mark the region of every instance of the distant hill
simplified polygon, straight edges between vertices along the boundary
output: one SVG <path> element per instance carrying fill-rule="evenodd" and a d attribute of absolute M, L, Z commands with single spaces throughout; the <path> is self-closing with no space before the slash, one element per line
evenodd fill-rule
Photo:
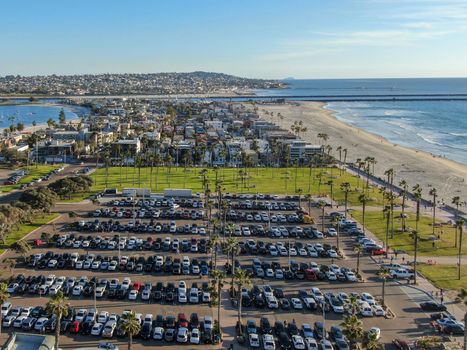
<path fill-rule="evenodd" d="M 254 89 L 265 89 L 283 87 L 284 83 L 274 80 L 254 79 L 239 77 L 222 73 L 195 71 L 197 72 L 179 73 L 173 72 L 161 73 L 90 74 L 80 75 L 19 76 L 11 75 L 0 78 L 0 94 L 5 95 L 25 94 L 30 95 L 64 95 L 117 95 L 150 94 L 158 95 L 173 94 L 206 94 L 220 92 L 240 93 Z"/>

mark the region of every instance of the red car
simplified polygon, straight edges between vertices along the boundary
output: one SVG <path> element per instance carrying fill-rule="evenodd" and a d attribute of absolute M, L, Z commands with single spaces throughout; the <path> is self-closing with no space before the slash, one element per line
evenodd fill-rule
<path fill-rule="evenodd" d="M 376 249 L 372 251 L 372 255 L 385 255 L 386 253 L 385 249 Z"/>
<path fill-rule="evenodd" d="M 132 288 L 134 290 L 140 291 L 142 287 L 142 283 L 138 282 L 134 282 Z"/>
<path fill-rule="evenodd" d="M 187 328 L 189 323 L 184 313 L 179 313 L 178 316 L 178 325 L 179 327 L 183 327 Z"/>
<path fill-rule="evenodd" d="M 305 270 L 305 279 L 308 280 L 316 280 L 318 279 L 318 275 L 317 274 L 314 270 L 310 269 L 306 269 L 308 270 Z"/>
<path fill-rule="evenodd" d="M 77 321 L 74 321 L 71 325 L 69 331 L 71 332 L 69 333 L 77 334 L 79 333 L 81 326 L 80 328 L 81 323 Z"/>

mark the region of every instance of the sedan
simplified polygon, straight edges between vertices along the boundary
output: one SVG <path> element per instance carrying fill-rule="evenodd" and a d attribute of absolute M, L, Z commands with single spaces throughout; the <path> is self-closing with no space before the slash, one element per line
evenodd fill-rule
<path fill-rule="evenodd" d="M 303 309 L 303 305 L 301 301 L 299 300 L 301 299 L 296 298 L 292 298 L 291 300 L 292 306 L 294 309 L 299 310 Z"/>
<path fill-rule="evenodd" d="M 250 333 L 249 336 L 249 343 L 250 347 L 255 348 L 259 348 L 260 346 L 260 342 L 258 334 L 252 333 Z"/>
<path fill-rule="evenodd" d="M 101 323 L 95 323 L 92 328 L 91 333 L 91 335 L 96 336 L 100 336 L 102 332 L 103 326 L 105 326 Z"/>

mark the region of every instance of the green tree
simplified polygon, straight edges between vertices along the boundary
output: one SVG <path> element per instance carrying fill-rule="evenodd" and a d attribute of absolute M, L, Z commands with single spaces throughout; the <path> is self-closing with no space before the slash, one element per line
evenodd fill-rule
<path fill-rule="evenodd" d="M 46 309 L 48 313 L 54 315 L 57 319 L 55 330 L 55 349 L 59 349 L 60 328 L 61 322 L 62 317 L 67 317 L 70 308 L 70 304 L 66 301 L 69 300 L 64 296 L 63 291 L 59 290 L 56 295 L 52 296 L 46 305 Z"/>
<path fill-rule="evenodd" d="M 391 276 L 390 271 L 386 268 L 382 267 L 378 272 L 379 279 L 380 277 L 382 281 L 382 305 L 385 305 L 385 292 L 386 280 Z"/>
<path fill-rule="evenodd" d="M 7 301 L 10 296 L 10 294 L 6 292 L 8 287 L 6 283 L 2 282 L 0 284 L 0 305 L 2 305 Z M 0 335 L 1 333 L 1 326 L 3 321 L 2 318 L 2 314 L 0 311 Z"/>
<path fill-rule="evenodd" d="M 456 224 L 459 220 L 459 215 L 460 197 L 458 196 L 456 196 L 452 198 L 452 205 L 453 203 L 456 207 Z M 457 247 L 458 241 L 458 235 L 457 224 L 455 227 L 455 247 Z"/>
<path fill-rule="evenodd" d="M 321 210 L 321 226 L 323 234 L 324 234 L 325 215 L 325 210 L 326 202 L 322 200 L 319 200 L 317 204 L 318 208 L 322 209 Z"/>
<path fill-rule="evenodd" d="M 348 195 L 351 190 L 351 186 L 349 182 L 343 182 L 342 184 L 341 182 L 340 188 L 344 193 L 344 198 L 345 212 L 344 214 L 346 219 L 347 219 L 348 197 Z"/>
<path fill-rule="evenodd" d="M 414 282 L 416 285 L 417 281 L 417 264 L 418 242 L 419 223 L 420 219 L 420 208 L 422 197 L 422 189 L 419 184 L 416 184 L 413 188 L 413 195 L 416 201 L 416 228 L 414 234 L 413 232 L 414 238 L 414 259 L 413 263 L 414 267 Z"/>
<path fill-rule="evenodd" d="M 364 349 L 369 350 L 380 350 L 384 349 L 383 345 L 381 344 L 377 338 L 377 334 L 372 332 L 370 333 L 368 333 L 364 343 L 363 345 Z"/>
<path fill-rule="evenodd" d="M 216 269 L 211 271 L 211 283 L 215 291 L 214 295 L 216 295 L 217 299 L 216 297 L 215 303 L 217 307 L 217 318 L 219 327 L 219 331 L 221 335 L 222 334 L 222 330 L 220 320 L 221 301 L 222 299 L 222 289 L 224 285 L 226 276 L 224 271 L 221 271 Z"/>
<path fill-rule="evenodd" d="M 457 222 L 456 224 L 459 232 L 459 237 L 458 256 L 458 280 L 462 279 L 461 278 L 462 257 L 462 253 L 463 235 L 463 230 L 465 222 L 464 219 L 460 218 Z"/>
<path fill-rule="evenodd" d="M 363 251 L 363 246 L 360 244 L 358 244 L 354 246 L 354 251 L 357 255 L 357 262 L 356 271 L 357 275 L 359 275 L 360 269 L 360 258 L 361 254 Z"/>
<path fill-rule="evenodd" d="M 235 284 L 237 288 L 238 314 L 238 322 L 239 336 L 243 335 L 242 318 L 242 292 L 241 292 L 243 287 L 250 287 L 252 283 L 250 278 L 245 270 L 239 268 L 237 269 L 236 269 L 234 274 Z"/>
<path fill-rule="evenodd" d="M 140 322 L 136 317 L 136 315 L 134 311 L 130 311 L 121 316 L 123 321 L 122 327 L 123 331 L 128 335 L 128 350 L 131 350 L 133 340 L 133 336 L 139 334 L 141 330 L 141 326 Z"/>
<path fill-rule="evenodd" d="M 362 321 L 360 321 L 356 315 L 349 315 L 344 317 L 344 320 L 341 325 L 343 327 L 343 331 L 344 333 L 347 337 L 351 344 L 351 348 L 354 348 L 354 346 L 363 336 L 363 332 Z"/>
<path fill-rule="evenodd" d="M 366 229 L 365 224 L 366 206 L 369 200 L 369 198 L 365 193 L 359 195 L 358 200 L 362 205 L 362 220 L 363 232 L 364 234 Z"/>
<path fill-rule="evenodd" d="M 432 188 L 429 192 L 429 196 L 430 194 L 432 197 L 433 210 L 432 213 L 433 213 L 432 218 L 432 233 L 434 236 L 435 232 L 435 228 L 436 212 L 436 200 L 438 195 L 437 192 L 436 188 Z"/>
<path fill-rule="evenodd" d="M 63 109 L 61 109 L 59 113 L 59 123 L 63 125 L 66 121 L 66 117 L 65 113 Z"/>

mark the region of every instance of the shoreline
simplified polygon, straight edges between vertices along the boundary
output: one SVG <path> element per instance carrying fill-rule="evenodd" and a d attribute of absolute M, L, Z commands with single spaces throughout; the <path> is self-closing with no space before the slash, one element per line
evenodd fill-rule
<path fill-rule="evenodd" d="M 294 121 L 302 121 L 308 129 L 301 137 L 312 144 L 319 144 L 317 136 L 318 133 L 326 133 L 329 137 L 328 143 L 333 146 L 332 155 L 339 160 L 339 152 L 335 150 L 339 146 L 348 150 L 347 162 L 355 162 L 357 158 L 364 159 L 369 156 L 376 158 L 375 175 L 385 180 L 384 171 L 390 168 L 395 170 L 395 184 L 398 184 L 400 180 L 405 179 L 411 188 L 418 183 L 424 189 L 423 198 L 429 198 L 428 192 L 432 188 L 437 188 L 440 201 L 444 200 L 445 204 L 451 205 L 451 198 L 458 195 L 462 199 L 467 198 L 467 165 L 423 151 L 392 143 L 383 137 L 351 125 L 339 120 L 332 110 L 325 108 L 326 102 L 301 102 L 290 102 L 283 105 L 271 104 L 265 104 L 259 105 L 259 112 L 262 119 L 270 121 L 288 130 Z M 266 114 L 262 109 L 274 112 L 272 117 L 270 113 Z M 277 117 L 277 113 L 281 114 L 284 118 Z"/>

